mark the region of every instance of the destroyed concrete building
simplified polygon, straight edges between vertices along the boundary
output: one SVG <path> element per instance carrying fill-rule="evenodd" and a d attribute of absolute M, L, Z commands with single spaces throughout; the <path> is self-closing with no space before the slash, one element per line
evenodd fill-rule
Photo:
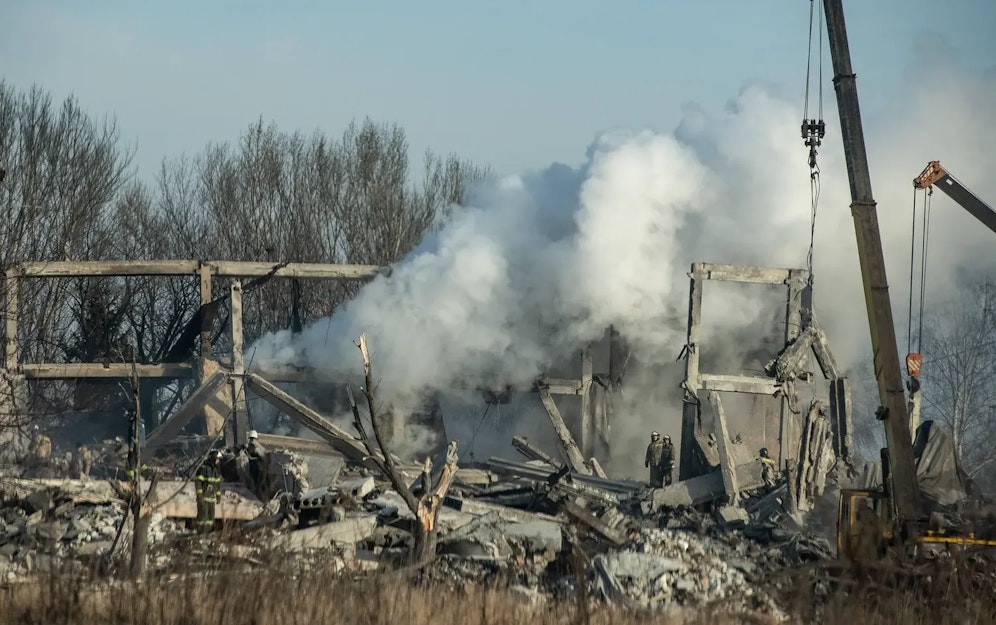
<path fill-rule="evenodd" d="M 747 608 L 777 611 L 764 578 L 775 567 L 833 555 L 827 541 L 777 527 L 778 518 L 806 510 L 824 489 L 829 472 L 849 465 L 849 392 L 814 316 L 804 270 L 694 264 L 692 269 L 678 482 L 655 490 L 640 481 L 610 479 L 601 461 L 612 460 L 609 431 L 615 417 L 613 407 L 626 359 L 624 338 L 613 328 L 607 329 L 607 372 L 596 372 L 591 345 L 580 349 L 577 378 L 540 377 L 530 389 L 484 389 L 484 401 L 500 404 L 512 392 L 537 394 L 559 447 L 545 449 L 515 433 L 508 442 L 522 457 L 461 463 L 441 503 L 438 521 L 440 566 L 460 571 L 463 578 L 483 579 L 496 567 L 512 567 L 531 592 L 553 597 L 564 584 L 588 583 L 606 600 L 634 606 L 702 605 L 735 597 Z M 149 431 L 142 449 L 164 475 L 146 509 L 153 516 L 151 544 L 162 548 L 152 565 L 167 566 L 163 555 L 197 514 L 190 465 L 178 466 L 175 458 L 197 458 L 219 438 L 229 445 L 244 444 L 249 429 L 248 396 L 258 398 L 301 426 L 311 438 L 260 433 L 260 441 L 274 452 L 271 478 L 279 485 L 272 499 L 261 498 L 237 482 L 224 483 L 215 518 L 222 524 L 240 524 L 250 532 L 245 549 L 271 549 L 298 554 L 326 553 L 324 563 L 354 570 L 375 570 L 396 561 L 412 546 L 413 524 L 420 521 L 383 473 L 384 454 L 283 387 L 284 383 L 327 383 L 310 370 L 248 371 L 242 349 L 242 277 L 366 280 L 381 271 L 379 267 L 184 261 L 23 264 L 6 274 L 6 364 L 0 379 L 11 388 L 4 411 L 21 415 L 24 381 L 54 379 L 193 379 L 196 387 L 176 409 Z M 111 276 L 140 274 L 187 275 L 200 279 L 202 307 L 191 315 L 195 331 L 210 332 L 214 277 L 229 278 L 231 357 L 216 359 L 204 348 L 189 361 L 156 363 L 21 363 L 17 342 L 17 286 L 20 280 L 79 275 Z M 87 481 L 4 478 L 0 494 L 4 503 L 0 541 L 4 575 L 13 578 L 37 569 L 38 556 L 69 561 L 127 550 L 127 541 L 115 540 L 127 497 L 117 474 Z M 765 377 L 707 373 L 699 370 L 702 284 L 709 279 L 783 285 L 787 288 L 785 346 L 771 356 Z M 551 574 L 550 562 L 566 558 L 576 547 L 594 554 L 584 581 Z M 785 475 L 773 489 L 762 484 L 757 449 L 771 448 Z M 804 402 L 801 387 L 818 383 L 808 368 L 808 353 L 814 353 L 827 387 L 828 402 Z M 723 399 L 726 392 L 761 397 L 777 408 L 758 401 L 750 412 L 727 415 Z M 397 460 L 407 490 L 418 491 L 423 467 Z M 430 401 L 424 420 L 441 427 Z M 778 427 L 753 427 L 756 418 Z"/>
<path fill-rule="evenodd" d="M 812 290 L 807 270 L 694 263 L 691 267 L 690 277 L 687 341 L 682 352 L 686 366 L 679 461 L 681 486 L 658 496 L 660 504 L 687 502 L 697 505 L 724 495 L 727 504 L 737 509 L 741 492 L 763 485 L 758 454 L 761 448 L 771 450 L 781 470 L 789 476 L 787 506 L 791 512 L 806 511 L 822 493 L 831 468 L 851 471 L 851 402 L 849 386 L 831 352 L 825 333 L 819 326 L 812 308 Z M 700 334 L 704 303 L 703 292 L 706 281 L 722 281 L 764 285 L 785 286 L 784 347 L 764 366 L 765 376 L 702 372 L 700 368 L 701 343 Z M 752 409 L 728 418 L 722 397 L 729 393 L 750 396 Z M 824 391 L 818 392 L 814 372 L 809 369 L 812 354 L 824 379 Z M 829 397 L 825 402 L 817 399 L 821 394 Z"/>

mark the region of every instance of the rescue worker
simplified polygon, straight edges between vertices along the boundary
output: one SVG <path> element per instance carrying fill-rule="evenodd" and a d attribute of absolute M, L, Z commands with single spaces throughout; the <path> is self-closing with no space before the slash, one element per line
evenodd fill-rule
<path fill-rule="evenodd" d="M 199 467 L 195 477 L 195 488 L 197 504 L 196 530 L 200 533 L 204 533 L 210 531 L 214 524 L 215 518 L 215 506 L 220 495 L 221 473 L 221 452 L 217 450 L 212 450 L 205 461 Z"/>
<path fill-rule="evenodd" d="M 761 475 L 762 479 L 767 487 L 771 487 L 775 485 L 775 477 L 777 468 L 777 464 L 774 460 L 770 458 L 767 448 L 761 448 L 759 453 L 762 466 Z"/>
<path fill-rule="evenodd" d="M 46 435 L 40 432 L 39 426 L 34 426 L 34 434 L 29 451 L 33 461 L 40 465 L 48 462 L 51 456 L 52 446 L 50 438 Z"/>
<path fill-rule="evenodd" d="M 70 464 L 70 477 L 73 479 L 79 479 L 88 480 L 92 464 L 92 455 L 89 449 L 82 443 L 78 443 Z"/>
<path fill-rule="evenodd" d="M 664 485 L 668 486 L 672 484 L 672 480 L 674 457 L 674 449 L 669 435 L 665 435 L 663 439 L 664 443 L 664 451 L 661 464 L 663 473 Z"/>
<path fill-rule="evenodd" d="M 650 486 L 654 488 L 662 487 L 664 478 L 663 469 L 663 463 L 665 451 L 664 441 L 660 440 L 660 436 L 658 432 L 654 431 L 651 435 L 651 442 L 648 446 L 645 458 L 645 467 L 650 468 Z"/>
<path fill-rule="evenodd" d="M 248 471 L 251 482 L 251 490 L 262 499 L 269 499 L 263 495 L 266 488 L 266 481 L 268 465 L 267 463 L 268 457 L 267 451 L 258 440 L 258 432 L 255 430 L 249 430 L 247 437 L 246 451 L 248 458 Z"/>

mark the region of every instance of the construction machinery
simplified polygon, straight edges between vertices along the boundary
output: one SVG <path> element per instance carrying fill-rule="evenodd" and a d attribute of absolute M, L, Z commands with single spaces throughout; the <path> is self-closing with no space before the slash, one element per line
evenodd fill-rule
<path fill-rule="evenodd" d="M 862 127 L 855 75 L 852 68 L 841 0 L 823 0 L 843 144 L 850 189 L 851 205 L 874 359 L 874 366 L 880 401 L 876 416 L 884 424 L 887 446 L 882 455 L 881 489 L 843 490 L 840 496 L 838 519 L 838 554 L 853 558 L 883 553 L 888 545 L 903 547 L 929 542 L 996 545 L 996 541 L 975 538 L 974 534 L 940 521 L 934 504 L 926 505 L 918 478 L 918 459 L 923 459 L 928 447 L 943 445 L 929 422 L 917 429 L 918 439 L 914 448 L 886 273 L 884 254 Z M 944 174 L 923 178 L 939 185 L 968 210 L 992 227 L 993 213 L 987 214 L 980 210 L 981 201 L 962 187 L 938 165 L 936 171 Z M 805 120 L 802 132 L 822 138 L 822 121 Z M 808 142 L 812 168 L 814 147 L 819 142 Z M 908 364 L 918 371 L 919 361 Z M 956 469 L 954 478 L 957 482 L 961 477 Z"/>
<path fill-rule="evenodd" d="M 935 160 L 930 162 L 917 178 L 913 182 L 915 189 L 927 189 L 938 188 L 996 234 L 996 211 L 963 185 L 953 176 L 941 166 L 940 162 Z"/>

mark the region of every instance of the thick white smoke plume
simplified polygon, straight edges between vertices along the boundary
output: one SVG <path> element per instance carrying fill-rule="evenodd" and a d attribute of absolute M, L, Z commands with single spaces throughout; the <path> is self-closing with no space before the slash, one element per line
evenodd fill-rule
<path fill-rule="evenodd" d="M 377 278 L 331 318 L 315 324 L 296 337 L 285 331 L 264 337 L 254 346 L 253 364 L 262 369 L 291 364 L 356 376 L 362 365 L 353 341 L 363 332 L 369 339 L 382 397 L 400 402 L 423 389 L 447 390 L 508 383 L 526 385 L 614 325 L 627 337 L 643 364 L 672 362 L 684 343 L 689 264 L 696 261 L 805 268 L 810 232 L 810 178 L 798 130 L 801 114 L 797 103 L 778 98 L 768 89 L 753 85 L 744 89 L 720 114 L 690 105 L 674 133 L 616 130 L 597 136 L 580 168 L 556 164 L 540 172 L 508 177 L 481 191 L 472 206 L 457 209 L 386 277 Z M 981 195 L 996 198 L 993 179 L 996 102 L 993 75 L 971 75 L 945 66 L 944 89 L 924 88 L 898 96 L 907 108 L 880 121 L 866 113 L 873 176 L 896 307 L 904 300 L 908 266 L 911 180 L 930 159 L 939 158 Z M 840 358 L 845 364 L 865 353 L 868 334 L 834 102 L 826 102 L 828 136 L 821 151 L 822 187 L 815 254 L 816 309 Z M 708 285 L 705 297 L 708 340 L 735 360 L 727 373 L 737 373 L 736 356 L 756 347 L 722 339 L 745 334 L 782 294 Z M 939 221 L 931 235 L 944 250 L 933 255 L 931 278 L 942 282 L 973 258 L 993 263 L 996 238 L 961 216 Z M 645 427 L 666 421 L 676 435 L 680 401 L 671 404 L 635 406 L 615 424 L 616 436 L 642 441 Z M 677 389 L 681 370 L 672 366 L 676 378 L 643 380 L 647 386 Z M 961 208 L 945 206 L 946 213 L 961 213 Z"/>
<path fill-rule="evenodd" d="M 252 357 L 261 368 L 287 363 L 356 372 L 358 353 L 352 341 L 365 332 L 372 346 L 382 388 L 389 393 L 405 393 L 426 388 L 450 388 L 462 382 L 527 384 L 562 356 L 599 337 L 613 323 L 639 349 L 643 359 L 672 359 L 684 341 L 682 318 L 687 289 L 686 274 L 690 261 L 800 263 L 808 245 L 808 182 L 803 162 L 787 170 L 755 155 L 777 153 L 779 161 L 801 160 L 795 134 L 781 131 L 797 125 L 794 108 L 756 87 L 741 93 L 732 109 L 717 119 L 706 120 L 701 112 L 692 112 L 676 134 L 615 130 L 600 135 L 590 148 L 586 163 L 578 170 L 557 164 L 540 173 L 505 178 L 482 192 L 474 206 L 459 209 L 386 277 L 375 279 L 331 319 L 317 323 L 295 340 L 286 331 L 263 338 Z M 733 320 L 760 308 L 745 298 L 727 312 Z"/>

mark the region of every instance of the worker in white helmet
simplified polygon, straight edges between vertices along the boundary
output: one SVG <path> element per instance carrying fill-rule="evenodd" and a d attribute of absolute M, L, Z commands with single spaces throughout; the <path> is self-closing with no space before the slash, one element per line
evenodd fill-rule
<path fill-rule="evenodd" d="M 249 476 L 252 482 L 251 489 L 262 498 L 268 496 L 266 480 L 268 473 L 268 453 L 264 446 L 259 442 L 259 436 L 257 431 L 253 429 L 248 431 L 247 436 L 247 443 L 245 448 L 248 458 L 248 470 Z"/>
<path fill-rule="evenodd" d="M 648 446 L 645 457 L 645 467 L 650 468 L 650 486 L 654 488 L 659 488 L 663 486 L 664 478 L 663 464 L 665 450 L 663 441 L 661 440 L 658 432 L 655 431 L 651 433 L 651 442 Z"/>

